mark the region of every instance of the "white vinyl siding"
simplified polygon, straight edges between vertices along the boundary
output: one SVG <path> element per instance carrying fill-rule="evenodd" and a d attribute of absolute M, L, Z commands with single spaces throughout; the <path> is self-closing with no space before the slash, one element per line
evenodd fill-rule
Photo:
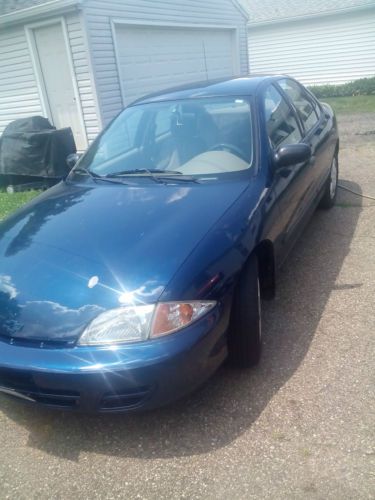
<path fill-rule="evenodd" d="M 248 66 L 246 21 L 244 16 L 233 4 L 230 0 L 181 0 L 177 2 L 170 0 L 157 1 L 151 0 L 109 0 L 105 2 L 98 0 L 87 0 L 84 8 L 95 77 L 97 93 L 102 115 L 103 125 L 122 109 L 124 104 L 122 99 L 119 74 L 116 61 L 111 23 L 111 19 L 119 19 L 128 22 L 146 23 L 162 24 L 195 25 L 198 29 L 200 25 L 216 25 L 233 26 L 238 28 L 237 52 L 240 62 L 239 68 L 240 74 L 247 74 Z M 174 86 L 172 78 L 169 85 Z"/>
<path fill-rule="evenodd" d="M 82 24 L 82 17 L 77 13 L 65 16 L 66 22 L 72 59 L 77 85 L 86 133 L 86 135 L 89 143 L 96 137 L 100 129 L 98 117 L 97 104 L 95 100 L 94 88 L 94 84 L 90 70 L 89 55 L 84 34 L 84 28 Z"/>
<path fill-rule="evenodd" d="M 252 25 L 249 29 L 249 55 L 251 72 L 280 73 L 287 74 L 296 78 L 305 84 L 309 85 L 330 83 L 335 84 L 343 83 L 356 79 L 375 75 L 375 8 L 366 11 L 328 16 L 309 20 L 288 22 L 257 27 Z"/>
<path fill-rule="evenodd" d="M 23 26 L 19 27 L 0 31 L 0 135 L 8 123 L 16 119 L 30 116 L 43 114 L 39 95 L 25 33 Z"/>
<path fill-rule="evenodd" d="M 218 63 L 220 56 L 220 46 L 223 50 L 223 66 L 219 68 L 224 77 L 224 72 L 243 74 L 248 74 L 247 31 L 247 21 L 243 13 L 229 0 L 179 0 L 176 4 L 175 0 L 84 0 L 80 9 L 63 14 L 39 17 L 25 14 L 25 20 L 8 28 L 1 28 L 0 35 L 0 133 L 9 122 L 17 118 L 38 115 L 45 115 L 47 111 L 43 105 L 44 92 L 38 85 L 25 30 L 25 26 L 32 26 L 47 22 L 55 23 L 63 17 L 65 22 L 69 53 L 72 65 L 75 90 L 88 142 L 94 139 L 103 125 L 109 122 L 124 106 L 132 96 L 122 96 L 120 75 L 124 72 L 117 65 L 113 32 L 114 21 L 122 21 L 139 26 L 152 24 L 167 29 L 186 30 L 195 28 L 205 37 L 210 31 L 213 35 L 208 43 L 209 51 L 216 50 L 216 54 L 210 56 L 212 65 L 208 77 L 213 77 L 219 74 Z M 171 68 L 170 77 L 165 79 L 166 87 L 181 83 L 184 78 L 173 78 L 173 68 Z M 140 93 L 144 95 L 147 91 L 146 86 Z M 197 79 L 201 78 L 201 72 L 197 72 Z M 215 47 L 215 39 L 219 44 L 219 48 Z M 229 55 L 232 49 L 233 61 Z M 182 43 L 177 36 L 177 42 Z M 32 34 L 31 28 L 28 33 Z"/>

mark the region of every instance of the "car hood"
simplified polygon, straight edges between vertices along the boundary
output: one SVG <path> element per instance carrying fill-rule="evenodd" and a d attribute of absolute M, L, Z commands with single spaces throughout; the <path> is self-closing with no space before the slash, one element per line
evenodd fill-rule
<path fill-rule="evenodd" d="M 247 185 L 244 181 L 229 182 L 160 184 L 144 179 L 136 185 L 77 183 L 63 182 L 47 191 L 0 224 L 0 337 L 32 341 L 73 342 L 91 320 L 103 310 L 133 303 L 151 303 L 157 301 L 165 287 L 195 247 L 210 229 L 240 195 Z"/>

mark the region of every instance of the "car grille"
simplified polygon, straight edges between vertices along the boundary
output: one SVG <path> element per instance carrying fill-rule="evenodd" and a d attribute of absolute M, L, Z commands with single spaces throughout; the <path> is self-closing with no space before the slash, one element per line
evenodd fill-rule
<path fill-rule="evenodd" d="M 32 377 L 26 373 L 15 370 L 6 370 L 0 369 L 0 392 L 31 402 L 38 403 L 59 408 L 74 408 L 79 406 L 80 396 L 79 392 L 62 390 L 51 390 L 38 387 Z"/>
<path fill-rule="evenodd" d="M 50 407 L 62 409 L 81 410 L 85 411 L 88 403 L 88 411 L 97 410 L 104 412 L 113 412 L 135 408 L 139 406 L 148 399 L 152 392 L 152 387 L 146 386 L 142 386 L 132 389 L 126 389 L 120 388 L 105 392 L 99 400 L 87 400 L 87 394 L 76 391 L 68 390 L 64 388 L 58 389 L 53 389 L 38 385 L 38 381 L 31 374 L 26 371 L 13 369 L 0 368 L 0 392 L 31 403 L 38 403 Z"/>
<path fill-rule="evenodd" d="M 70 347 L 75 344 L 75 340 L 46 340 L 34 339 L 15 337 L 10 337 L 4 334 L 0 330 L 0 341 L 9 344 L 17 346 L 25 347 L 42 348 L 57 348 Z"/>

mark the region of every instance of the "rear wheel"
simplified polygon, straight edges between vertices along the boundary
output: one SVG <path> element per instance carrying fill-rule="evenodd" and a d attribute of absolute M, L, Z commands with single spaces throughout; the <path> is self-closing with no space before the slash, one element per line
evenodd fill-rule
<path fill-rule="evenodd" d="M 257 258 L 254 254 L 250 258 L 246 266 L 235 291 L 232 307 L 228 342 L 229 360 L 232 365 L 244 368 L 256 365 L 260 361 L 262 343 L 261 332 L 261 311 L 259 279 Z"/>
<path fill-rule="evenodd" d="M 324 193 L 322 198 L 320 202 L 320 208 L 327 209 L 331 208 L 334 206 L 337 194 L 338 172 L 338 157 L 336 152 L 332 160 L 329 178 L 327 180 L 324 189 Z"/>

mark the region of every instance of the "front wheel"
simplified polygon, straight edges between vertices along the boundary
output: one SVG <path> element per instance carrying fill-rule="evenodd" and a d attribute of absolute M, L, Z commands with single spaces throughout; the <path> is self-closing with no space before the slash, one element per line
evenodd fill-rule
<path fill-rule="evenodd" d="M 259 277 L 257 257 L 253 254 L 250 258 L 243 272 L 234 294 L 231 315 L 228 342 L 229 361 L 233 366 L 244 368 L 253 366 L 259 363 L 261 355 L 262 342 L 261 329 L 261 311 Z"/>
<path fill-rule="evenodd" d="M 334 206 L 337 194 L 338 176 L 338 157 L 336 152 L 331 164 L 329 179 L 327 179 L 324 189 L 324 193 L 319 206 L 324 209 L 329 209 Z"/>

